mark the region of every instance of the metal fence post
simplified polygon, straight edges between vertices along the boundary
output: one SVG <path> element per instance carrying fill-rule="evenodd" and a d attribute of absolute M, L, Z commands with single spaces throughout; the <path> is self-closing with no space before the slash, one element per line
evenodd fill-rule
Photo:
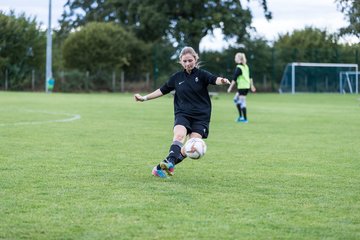
<path fill-rule="evenodd" d="M 6 69 L 5 72 L 5 91 L 9 90 L 8 89 L 8 69 Z"/>
<path fill-rule="evenodd" d="M 116 84 L 116 74 L 115 70 L 113 70 L 112 75 L 112 91 L 115 92 L 116 88 L 115 90 Z"/>
<path fill-rule="evenodd" d="M 35 91 L 35 71 L 33 68 L 32 73 L 32 91 Z"/>
<path fill-rule="evenodd" d="M 125 79 L 124 75 L 124 71 L 121 71 L 121 92 L 124 92 L 124 85 L 125 83 L 123 82 L 125 81 L 124 77 Z"/>

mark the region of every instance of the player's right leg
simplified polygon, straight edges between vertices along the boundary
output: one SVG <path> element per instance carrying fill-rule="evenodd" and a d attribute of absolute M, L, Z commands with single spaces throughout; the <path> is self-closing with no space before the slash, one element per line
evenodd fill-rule
<path fill-rule="evenodd" d="M 235 121 L 240 122 L 242 119 L 243 121 L 243 118 L 241 108 L 241 100 L 239 94 L 239 92 L 237 92 L 234 98 L 234 102 L 236 107 L 238 111 L 239 116 L 237 117 Z"/>
<path fill-rule="evenodd" d="M 242 115 L 242 112 L 240 100 L 236 105 L 239 115 L 237 119 L 235 120 L 238 122 L 239 122 L 244 119 Z"/>
<path fill-rule="evenodd" d="M 169 176 L 173 176 L 174 172 L 174 168 L 178 158 L 181 153 L 181 149 L 183 145 L 184 140 L 186 139 L 187 131 L 186 127 L 183 126 L 186 124 L 179 122 L 176 118 L 174 129 L 174 135 L 172 144 L 170 147 L 169 154 L 166 158 L 166 159 L 159 163 L 162 170 L 166 171 L 166 172 Z"/>

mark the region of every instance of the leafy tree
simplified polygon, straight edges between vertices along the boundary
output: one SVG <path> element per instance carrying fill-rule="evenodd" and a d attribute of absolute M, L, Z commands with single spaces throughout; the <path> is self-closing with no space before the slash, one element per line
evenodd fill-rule
<path fill-rule="evenodd" d="M 148 63 L 149 47 L 121 27 L 113 23 L 103 23 L 93 22 L 86 25 L 76 32 L 70 34 L 68 38 L 65 41 L 63 47 L 63 52 L 64 66 L 69 69 L 75 69 L 83 71 L 89 71 L 95 79 L 92 83 L 96 87 L 100 87 L 108 85 L 107 81 L 111 79 L 109 75 L 112 71 L 122 69 L 130 70 L 130 66 L 135 71 L 139 71 L 140 72 L 149 67 L 143 63 Z"/>
<path fill-rule="evenodd" d="M 63 51 L 63 55 L 65 63 L 65 67 L 70 68 L 76 68 L 82 70 L 92 71 L 103 70 L 111 70 L 115 68 L 123 68 L 126 66 L 130 65 L 130 62 L 134 55 L 131 49 L 134 49 L 134 46 L 141 47 L 140 41 L 138 40 L 132 35 L 119 26 L 112 23 L 98 23 L 94 22 L 88 24 L 79 31 L 70 34 L 64 44 Z"/>
<path fill-rule="evenodd" d="M 338 36 L 335 34 L 331 34 L 326 31 L 311 27 L 307 27 L 300 30 L 296 30 L 291 33 L 287 33 L 279 36 L 278 40 L 274 43 L 273 58 L 274 78 L 280 80 L 284 69 L 287 64 L 291 62 L 319 62 L 317 63 L 341 62 L 339 51 L 340 49 L 338 42 Z"/>
<path fill-rule="evenodd" d="M 360 1 L 356 0 L 335 0 L 337 1 L 340 8 L 341 12 L 343 12 L 348 20 L 349 24 L 348 26 L 341 29 L 340 30 L 340 34 L 344 35 L 347 34 L 354 35 L 358 37 L 360 37 Z"/>
<path fill-rule="evenodd" d="M 339 62 L 350 63 L 355 63 L 359 65 L 360 63 L 360 44 L 342 44 L 340 45 L 339 46 L 339 54 L 338 59 L 339 57 Z"/>
<path fill-rule="evenodd" d="M 215 28 L 221 28 L 226 38 L 235 38 L 241 42 L 246 35 L 247 29 L 251 23 L 251 13 L 250 9 L 244 9 L 239 0 L 195 0 L 191 1 L 145 0 L 110 0 L 106 1 L 88 0 L 68 0 L 66 4 L 68 10 L 63 13 L 63 18 L 61 22 L 62 31 L 68 32 L 91 21 L 106 22 L 116 22 L 135 33 L 137 37 L 147 42 L 155 42 L 165 37 L 181 46 L 186 45 L 192 45 L 197 51 L 201 39 L 208 34 L 211 34 Z M 262 3 L 266 18 L 271 19 L 271 12 L 267 11 L 267 0 L 257 0 Z"/>
<path fill-rule="evenodd" d="M 7 15 L 0 11 L 0 69 L 4 75 L 7 70 L 9 79 L 9 87 L 14 90 L 23 89 L 29 81 L 28 77 L 33 69 L 44 70 L 45 54 L 46 49 L 45 44 L 46 36 L 44 32 L 37 26 L 36 19 L 27 18 L 24 13 L 23 13 L 16 17 L 14 10 Z"/>
<path fill-rule="evenodd" d="M 275 50 L 281 54 L 276 57 L 281 57 L 282 60 L 286 62 L 291 62 L 295 61 L 302 62 L 306 61 L 311 62 L 335 62 L 335 52 L 338 46 L 338 37 L 334 34 L 329 34 L 326 30 L 322 30 L 315 28 L 311 27 L 307 27 L 301 30 L 296 30 L 291 33 L 287 33 L 283 35 L 281 35 L 274 45 Z"/>

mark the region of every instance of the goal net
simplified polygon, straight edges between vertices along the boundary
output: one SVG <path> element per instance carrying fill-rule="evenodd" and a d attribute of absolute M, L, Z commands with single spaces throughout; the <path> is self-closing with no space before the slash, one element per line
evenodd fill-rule
<path fill-rule="evenodd" d="M 340 72 L 339 79 L 340 93 L 358 93 L 359 83 L 359 78 L 360 72 L 352 71 L 347 71 L 345 72 Z"/>
<path fill-rule="evenodd" d="M 358 65 L 356 64 L 323 63 L 313 63 L 293 62 L 295 63 L 290 63 L 285 67 L 283 75 L 281 81 L 279 91 L 281 93 L 291 93 L 293 94 L 297 92 L 338 92 L 343 93 L 345 84 L 341 78 L 345 79 L 342 74 L 348 72 L 358 72 Z M 354 93 L 358 93 L 358 79 L 357 74 L 355 74 L 355 79 L 349 82 L 351 83 L 353 82 L 352 91 Z M 345 90 L 349 93 L 351 91 Z"/>

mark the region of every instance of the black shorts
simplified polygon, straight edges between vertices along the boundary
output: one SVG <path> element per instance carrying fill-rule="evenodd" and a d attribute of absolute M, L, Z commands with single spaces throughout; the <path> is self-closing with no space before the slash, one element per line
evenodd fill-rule
<path fill-rule="evenodd" d="M 209 131 L 209 123 L 210 122 L 206 121 L 195 119 L 191 117 L 179 114 L 178 113 L 175 117 L 174 126 L 179 125 L 180 125 L 184 126 L 187 130 L 187 134 L 189 134 L 193 132 L 195 132 L 199 134 L 205 139 L 208 137 Z"/>
<path fill-rule="evenodd" d="M 248 94 L 249 90 L 250 89 L 238 89 L 238 91 L 239 95 L 244 96 L 246 96 Z"/>

